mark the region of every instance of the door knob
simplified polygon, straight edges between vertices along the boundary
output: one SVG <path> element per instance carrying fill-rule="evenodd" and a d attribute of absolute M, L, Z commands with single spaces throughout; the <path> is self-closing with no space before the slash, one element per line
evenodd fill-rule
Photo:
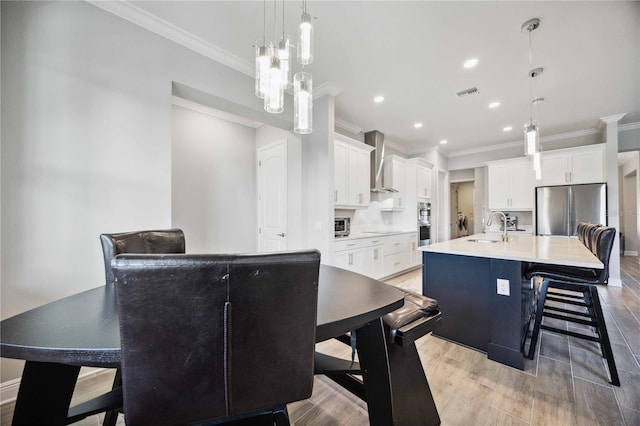
<path fill-rule="evenodd" d="M 285 233 L 279 233 L 275 235 L 282 237 L 285 237 Z"/>

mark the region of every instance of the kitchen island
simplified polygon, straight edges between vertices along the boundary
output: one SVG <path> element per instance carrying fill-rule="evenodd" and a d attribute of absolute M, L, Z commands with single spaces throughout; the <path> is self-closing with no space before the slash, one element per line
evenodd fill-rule
<path fill-rule="evenodd" d="M 452 341 L 486 352 L 489 359 L 520 369 L 524 368 L 523 348 L 526 337 L 529 320 L 535 309 L 535 288 L 531 281 L 524 278 L 524 268 L 530 262 L 602 269 L 604 265 L 576 238 L 521 235 L 509 235 L 507 243 L 501 240 L 501 234 L 478 234 L 421 247 L 423 262 L 423 294 L 439 301 L 442 312 L 446 315 L 446 320 L 435 334 Z"/>

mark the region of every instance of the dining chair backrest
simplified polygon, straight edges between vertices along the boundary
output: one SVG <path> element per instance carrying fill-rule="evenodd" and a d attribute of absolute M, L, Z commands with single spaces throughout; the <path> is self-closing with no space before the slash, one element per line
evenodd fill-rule
<path fill-rule="evenodd" d="M 602 225 L 590 223 L 587 223 L 584 229 L 584 239 L 583 243 L 589 250 L 593 251 L 595 241 L 593 237 L 595 232 Z"/>
<path fill-rule="evenodd" d="M 168 253 L 185 253 L 185 237 L 182 229 L 168 229 L 166 230 L 148 230 L 118 233 L 104 233 L 100 235 L 103 252 L 106 284 L 112 284 L 114 280 L 114 276 L 111 267 L 111 261 L 116 255 L 124 253 L 159 254 Z"/>
<path fill-rule="evenodd" d="M 576 233 L 579 239 L 579 241 L 586 245 L 585 242 L 585 229 L 588 224 L 587 222 L 579 222 L 577 225 Z"/>
<path fill-rule="evenodd" d="M 616 233 L 616 228 L 605 226 L 599 226 L 594 231 L 591 237 L 592 242 L 591 243 L 593 254 L 597 256 L 604 266 L 603 270 L 599 270 L 600 274 L 599 281 L 600 284 L 605 284 L 608 282 L 609 274 L 609 262 L 611 254 Z"/>
<path fill-rule="evenodd" d="M 123 254 L 116 256 L 112 263 L 116 281 L 115 286 L 120 328 L 124 408 L 126 425 L 163 425 L 186 424 L 249 414 L 310 397 L 313 385 L 315 335 L 320 252 L 306 251 L 241 255 L 147 255 Z"/>

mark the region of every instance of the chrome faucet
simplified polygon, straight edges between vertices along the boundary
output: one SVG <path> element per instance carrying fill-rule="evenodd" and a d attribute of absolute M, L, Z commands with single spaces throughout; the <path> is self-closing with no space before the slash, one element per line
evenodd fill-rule
<path fill-rule="evenodd" d="M 490 226 L 492 222 L 493 217 L 497 214 L 498 214 L 502 215 L 503 221 L 503 227 L 504 231 L 502 237 L 502 241 L 504 242 L 508 242 L 507 225 L 507 221 L 505 213 L 501 211 L 495 211 L 490 214 L 490 215 L 487 221 L 487 226 Z"/>

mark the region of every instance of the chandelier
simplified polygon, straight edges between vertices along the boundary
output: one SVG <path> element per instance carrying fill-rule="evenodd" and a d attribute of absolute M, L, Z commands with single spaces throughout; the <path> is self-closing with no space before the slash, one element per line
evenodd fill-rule
<path fill-rule="evenodd" d="M 311 74 L 305 72 L 305 66 L 313 63 L 313 33 L 312 18 L 306 8 L 306 0 L 302 1 L 302 13 L 298 30 L 297 49 L 296 59 L 303 69 L 291 78 L 290 40 L 284 29 L 284 0 L 282 2 L 282 35 L 278 41 L 276 34 L 276 14 L 277 0 L 273 1 L 273 20 L 274 36 L 272 41 L 267 41 L 266 34 L 266 0 L 263 0 L 263 35 L 255 45 L 255 95 L 264 100 L 264 109 L 270 113 L 280 113 L 284 111 L 284 91 L 292 85 L 294 100 L 294 132 L 301 134 L 308 134 L 312 132 L 312 91 L 313 83 Z"/>
<path fill-rule="evenodd" d="M 531 70 L 528 74 L 530 85 L 530 114 L 529 121 L 524 124 L 524 150 L 526 155 L 533 157 L 533 165 L 536 175 L 536 179 L 541 179 L 541 168 L 540 129 L 538 120 L 534 118 L 534 107 L 537 118 L 537 105 L 545 99 L 536 97 L 537 77 L 543 73 L 544 70 L 541 66 Z M 522 32 L 528 32 L 529 36 L 529 65 L 532 66 L 532 48 L 531 33 L 540 27 L 540 20 L 536 18 L 524 23 L 521 28 Z"/>

